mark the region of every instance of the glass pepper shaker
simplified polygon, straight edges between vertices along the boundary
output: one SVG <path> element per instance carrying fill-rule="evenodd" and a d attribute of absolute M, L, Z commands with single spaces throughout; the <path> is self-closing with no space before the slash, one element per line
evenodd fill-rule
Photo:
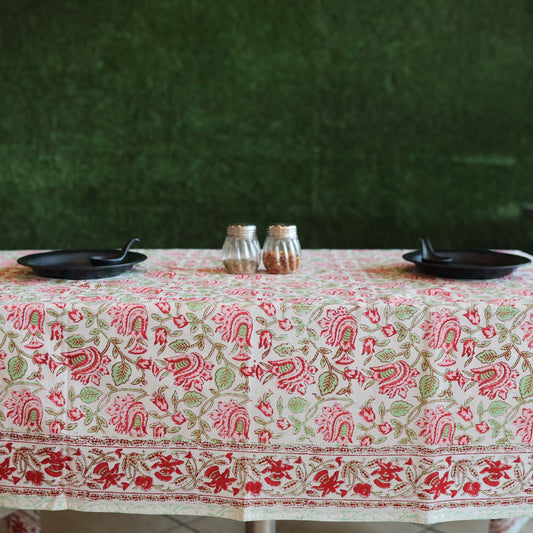
<path fill-rule="evenodd" d="M 223 245 L 222 252 L 223 263 L 227 272 L 231 274 L 250 274 L 256 272 L 260 262 L 261 251 L 256 232 L 256 226 L 251 224 L 232 224 L 227 227 L 227 231 L 226 238 Z"/>
<path fill-rule="evenodd" d="M 301 249 L 297 234 L 297 229 L 295 225 L 282 224 L 280 223 L 269 226 L 267 237 L 264 244 L 263 251 L 263 263 L 267 271 L 272 274 L 282 274 L 293 273 L 299 268 Z"/>

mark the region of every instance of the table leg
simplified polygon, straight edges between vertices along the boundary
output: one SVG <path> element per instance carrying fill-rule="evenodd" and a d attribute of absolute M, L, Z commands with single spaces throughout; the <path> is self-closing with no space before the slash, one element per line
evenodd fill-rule
<path fill-rule="evenodd" d="M 500 519 L 492 519 L 490 522 L 489 533 L 518 533 L 522 527 L 529 519 L 529 517 L 524 517 L 522 518 Z"/>
<path fill-rule="evenodd" d="M 246 522 L 246 533 L 276 533 L 276 520 L 263 520 L 265 521 Z"/>
<path fill-rule="evenodd" d="M 8 533 L 41 533 L 41 520 L 39 511 L 25 510 L 21 510 L 11 513 L 7 518 L 7 527 Z"/>

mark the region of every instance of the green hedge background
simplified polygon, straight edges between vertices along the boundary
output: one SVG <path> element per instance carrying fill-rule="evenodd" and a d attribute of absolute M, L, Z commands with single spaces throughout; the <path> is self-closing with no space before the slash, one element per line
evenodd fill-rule
<path fill-rule="evenodd" d="M 87 0 L 0 0 L 0 248 L 115 247 L 131 236 L 140 236 L 142 247 L 220 247 L 228 222 L 255 221 L 261 241 L 270 222 L 296 222 L 303 247 L 375 247 L 416 248 L 420 234 L 431 236 L 435 247 L 499 247 L 533 249 L 533 221 L 520 217 L 521 204 L 533 202 L 533 4 L 528 0 Z"/>

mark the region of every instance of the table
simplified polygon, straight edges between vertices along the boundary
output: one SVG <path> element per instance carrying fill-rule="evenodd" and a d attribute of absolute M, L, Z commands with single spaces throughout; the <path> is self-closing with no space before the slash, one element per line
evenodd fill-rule
<path fill-rule="evenodd" d="M 40 279 L 14 261 L 22 252 L 0 252 L 0 505 L 10 508 L 208 515 L 247 521 L 276 520 L 403 521 L 429 523 L 462 519 L 513 519 L 533 515 L 533 268 L 528 265 L 507 278 L 489 281 L 456 281 L 428 277 L 403 260 L 400 250 L 303 250 L 301 269 L 294 275 L 228 275 L 223 271 L 218 250 L 144 250 L 149 260 L 117 278 L 82 281 Z"/>

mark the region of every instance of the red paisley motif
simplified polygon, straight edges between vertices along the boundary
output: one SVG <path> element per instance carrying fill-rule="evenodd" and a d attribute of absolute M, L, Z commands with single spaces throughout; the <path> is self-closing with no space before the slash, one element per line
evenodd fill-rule
<path fill-rule="evenodd" d="M 443 348 L 447 354 L 453 349 L 455 352 L 461 335 L 461 328 L 459 320 L 456 316 L 451 315 L 449 309 L 444 309 L 440 312 L 435 312 L 430 314 L 430 319 L 424 322 L 421 327 L 426 332 L 423 338 L 429 340 L 429 347 L 434 348 Z"/>
<path fill-rule="evenodd" d="M 336 346 L 342 351 L 342 357 L 336 362 L 340 364 L 348 364 L 354 361 L 345 354 L 351 351 L 355 348 L 355 343 L 358 331 L 357 323 L 353 315 L 349 314 L 345 307 L 341 306 L 337 309 L 328 309 L 326 317 L 319 320 L 319 325 L 322 329 L 320 334 L 326 337 L 326 343 L 331 346 Z"/>
<path fill-rule="evenodd" d="M 505 362 L 497 362 L 481 367 L 472 369 L 474 375 L 471 379 L 479 384 L 479 393 L 493 400 L 497 395 L 502 399 L 506 399 L 510 389 L 515 389 L 517 386 L 514 380 L 519 376 L 519 372 L 513 369 Z"/>
<path fill-rule="evenodd" d="M 219 402 L 216 411 L 210 414 L 211 418 L 215 421 L 214 427 L 218 432 L 219 436 L 223 439 L 232 439 L 238 441 L 243 441 L 248 439 L 249 428 L 250 424 L 250 419 L 246 408 L 238 404 L 232 399 L 227 402 Z"/>
<path fill-rule="evenodd" d="M 313 384 L 315 381 L 311 374 L 316 373 L 317 368 L 309 365 L 303 358 L 298 356 L 290 359 L 272 361 L 270 370 L 278 379 L 276 384 L 278 388 L 287 390 L 290 393 L 298 392 L 303 395 L 306 391 L 308 385 Z"/>
<path fill-rule="evenodd" d="M 111 324 L 112 326 L 116 325 L 117 331 L 120 335 L 131 336 L 131 339 L 127 347 L 130 353 L 139 355 L 148 351 L 142 342 L 148 338 L 146 334 L 148 322 L 148 314 L 145 306 L 140 304 L 118 304 L 108 309 L 108 314 L 113 317 Z"/>
<path fill-rule="evenodd" d="M 331 406 L 324 406 L 321 415 L 314 420 L 318 425 L 318 432 L 323 434 L 324 440 L 328 442 L 336 442 L 340 444 L 347 442 L 352 443 L 353 433 L 355 425 L 351 413 L 344 409 L 338 402 Z"/>
<path fill-rule="evenodd" d="M 134 397 L 128 394 L 124 397 L 116 397 L 113 405 L 106 410 L 111 417 L 111 423 L 115 425 L 115 429 L 118 433 L 127 434 L 136 437 L 143 436 L 147 434 L 148 413 L 144 406 L 141 402 L 135 400 Z"/>
<path fill-rule="evenodd" d="M 453 440 L 456 427 L 452 414 L 439 405 L 433 410 L 426 410 L 424 417 L 416 422 L 421 429 L 420 436 L 425 437 L 426 444 L 433 445 L 453 444 Z"/>
<path fill-rule="evenodd" d="M 7 416 L 11 418 L 16 425 L 42 430 L 43 407 L 40 399 L 31 393 L 29 389 L 25 388 L 21 390 L 12 392 L 11 398 L 4 403 L 5 407 L 8 409 Z"/>
<path fill-rule="evenodd" d="M 8 320 L 13 320 L 13 324 L 16 329 L 28 331 L 31 335 L 30 342 L 25 346 L 30 349 L 38 349 L 42 347 L 43 343 L 40 339 L 44 333 L 43 326 L 44 328 L 45 310 L 44 305 L 40 303 L 29 303 L 31 304 L 9 305 L 4 307 L 9 311 Z"/>
<path fill-rule="evenodd" d="M 230 305 L 221 305 L 221 312 L 217 314 L 213 317 L 213 321 L 219 325 L 215 330 L 222 333 L 222 339 L 227 342 L 236 342 L 240 349 L 239 353 L 232 358 L 241 361 L 247 360 L 251 357 L 246 353 L 250 348 L 253 329 L 253 321 L 250 313 L 240 307 L 236 304 Z"/>
<path fill-rule="evenodd" d="M 79 381 L 86 385 L 91 381 L 96 385 L 100 385 L 100 380 L 103 375 L 110 374 L 106 364 L 110 363 L 110 359 L 104 355 L 95 347 L 88 347 L 68 352 L 61 352 L 65 359 L 65 365 L 72 370 L 72 379 Z"/>
<path fill-rule="evenodd" d="M 379 392 L 385 394 L 391 399 L 398 394 L 401 398 L 406 398 L 408 389 L 417 386 L 415 378 L 419 374 L 418 370 L 412 368 L 404 361 L 393 362 L 377 367 L 372 367 L 371 370 L 373 371 L 372 378 L 377 380 L 380 383 L 379 388 Z"/>
<path fill-rule="evenodd" d="M 175 357 L 165 358 L 167 365 L 165 369 L 171 372 L 174 376 L 174 383 L 179 386 L 183 386 L 185 390 L 190 390 L 193 385 L 196 390 L 201 391 L 203 387 L 204 382 L 212 379 L 210 372 L 213 368 L 213 364 L 205 360 L 203 356 L 198 353 L 191 352 L 189 353 L 180 355 Z"/>

